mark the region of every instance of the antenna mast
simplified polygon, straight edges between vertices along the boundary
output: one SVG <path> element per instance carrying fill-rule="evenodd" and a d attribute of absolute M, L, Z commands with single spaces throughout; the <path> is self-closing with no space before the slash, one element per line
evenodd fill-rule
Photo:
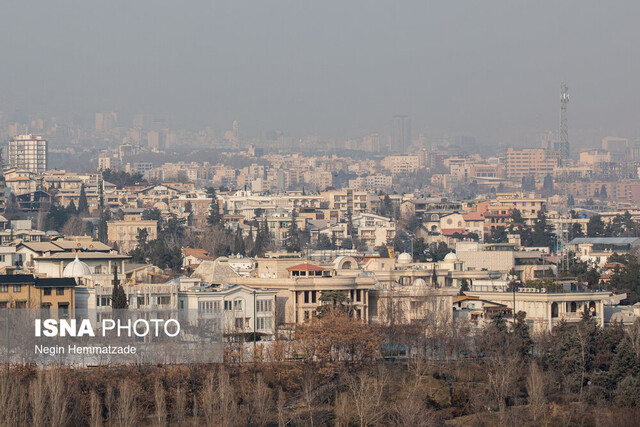
<path fill-rule="evenodd" d="M 568 134 L 567 107 L 569 100 L 569 94 L 567 84 L 561 83 L 560 110 L 560 143 L 561 179 L 561 203 L 559 211 L 559 224 L 560 228 L 559 237 L 561 249 L 561 264 L 562 270 L 568 271 L 570 267 L 569 253 L 567 249 L 569 234 L 569 230 L 565 230 L 565 226 L 564 215 L 568 215 L 568 191 L 567 187 L 568 175 L 568 170 L 567 165 L 570 153 Z M 570 220 L 567 225 L 571 227 Z"/>
<path fill-rule="evenodd" d="M 568 87 L 563 82 L 561 85 L 561 91 L 560 104 L 561 108 L 560 121 L 560 151 L 561 159 L 563 163 L 568 159 L 570 154 L 568 134 L 567 111 L 567 105 L 569 101 L 569 96 Z"/>

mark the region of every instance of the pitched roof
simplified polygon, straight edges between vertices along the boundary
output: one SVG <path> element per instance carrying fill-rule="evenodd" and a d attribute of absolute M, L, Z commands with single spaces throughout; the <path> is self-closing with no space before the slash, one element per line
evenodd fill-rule
<path fill-rule="evenodd" d="M 209 254 L 206 250 L 199 248 L 183 248 L 183 255 L 186 256 L 193 256 L 197 258 L 210 258 Z"/>
<path fill-rule="evenodd" d="M 470 213 L 463 214 L 463 219 L 466 221 L 483 221 L 484 219 L 484 214 L 480 212 L 468 212 Z"/>
<path fill-rule="evenodd" d="M 73 287 L 77 286 L 77 282 L 76 282 L 75 278 L 65 277 L 63 278 L 37 278 L 35 285 L 37 287 Z"/>
<path fill-rule="evenodd" d="M 36 280 L 35 276 L 31 274 L 11 274 L 9 275 L 0 275 L 0 284 L 34 284 Z"/>
<path fill-rule="evenodd" d="M 465 234 L 466 234 L 465 229 L 463 228 L 450 228 L 446 229 L 442 229 L 441 231 L 443 236 L 450 236 L 456 233 Z"/>
<path fill-rule="evenodd" d="M 326 269 L 322 267 L 317 265 L 305 262 L 305 263 L 298 264 L 287 268 L 288 271 L 322 271 Z"/>

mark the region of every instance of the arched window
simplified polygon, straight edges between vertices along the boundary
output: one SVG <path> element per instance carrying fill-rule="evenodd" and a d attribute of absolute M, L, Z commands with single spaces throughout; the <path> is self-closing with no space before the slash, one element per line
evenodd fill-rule
<path fill-rule="evenodd" d="M 558 316 L 558 304 L 554 302 L 551 306 L 551 317 L 553 318 L 557 318 Z"/>

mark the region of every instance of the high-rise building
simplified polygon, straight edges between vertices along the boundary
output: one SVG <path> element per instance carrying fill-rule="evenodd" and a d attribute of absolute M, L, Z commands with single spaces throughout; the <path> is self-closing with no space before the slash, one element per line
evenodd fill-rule
<path fill-rule="evenodd" d="M 543 174 L 553 174 L 557 168 L 559 163 L 559 157 L 560 153 L 556 151 L 547 151 L 541 148 L 537 149 L 533 148 L 529 149 L 516 150 L 509 148 L 506 154 L 506 168 L 507 178 L 511 179 L 520 178 L 524 176 L 530 176 L 539 177 Z"/>
<path fill-rule="evenodd" d="M 372 133 L 364 137 L 363 142 L 363 149 L 366 151 L 377 153 L 381 151 L 380 142 L 380 138 L 378 133 Z"/>
<path fill-rule="evenodd" d="M 411 144 L 412 143 L 411 136 L 411 121 L 409 117 L 405 115 L 394 115 L 392 120 L 391 139 L 391 144 L 390 151 L 393 152 L 405 153 Z"/>
<path fill-rule="evenodd" d="M 96 131 L 108 131 L 117 125 L 117 114 L 114 112 L 101 112 L 95 114 L 95 127 Z"/>
<path fill-rule="evenodd" d="M 41 136 L 36 136 L 29 134 L 15 136 L 9 143 L 8 158 L 9 166 L 15 168 L 24 169 L 37 174 L 43 174 L 47 169 L 47 151 L 48 153 L 47 141 Z"/>

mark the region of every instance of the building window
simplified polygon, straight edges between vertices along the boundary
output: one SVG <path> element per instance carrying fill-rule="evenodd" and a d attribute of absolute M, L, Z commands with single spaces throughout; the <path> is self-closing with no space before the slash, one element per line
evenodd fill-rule
<path fill-rule="evenodd" d="M 259 312 L 271 312 L 272 310 L 272 301 L 270 300 L 257 300 L 256 307 L 256 311 Z"/>
<path fill-rule="evenodd" d="M 235 328 L 238 329 L 243 329 L 244 327 L 244 319 L 242 318 L 236 318 L 235 321 Z"/>
<path fill-rule="evenodd" d="M 309 291 L 304 291 L 304 303 L 307 304 L 309 303 Z"/>
<path fill-rule="evenodd" d="M 52 288 L 50 287 L 45 287 L 43 290 L 45 296 L 50 296 L 52 291 Z"/>
<path fill-rule="evenodd" d="M 5 293 L 9 292 L 8 291 L 8 285 L 0 285 L 0 292 Z"/>
<path fill-rule="evenodd" d="M 21 285 L 15 285 L 14 283 L 13 287 L 13 291 L 14 293 L 18 293 L 21 292 Z"/>
<path fill-rule="evenodd" d="M 230 301 L 224 301 L 224 309 L 227 310 L 231 310 L 232 308 L 232 302 Z"/>
<path fill-rule="evenodd" d="M 56 288 L 56 295 L 59 296 L 64 295 L 64 288 Z"/>
<path fill-rule="evenodd" d="M 234 300 L 233 302 L 233 306 L 234 310 L 242 310 L 242 300 Z"/>
<path fill-rule="evenodd" d="M 257 330 L 268 330 L 272 329 L 272 318 L 268 317 L 258 317 L 257 320 Z"/>
<path fill-rule="evenodd" d="M 166 305 L 170 304 L 170 296 L 160 296 L 158 297 L 157 298 L 157 304 L 160 305 Z"/>

